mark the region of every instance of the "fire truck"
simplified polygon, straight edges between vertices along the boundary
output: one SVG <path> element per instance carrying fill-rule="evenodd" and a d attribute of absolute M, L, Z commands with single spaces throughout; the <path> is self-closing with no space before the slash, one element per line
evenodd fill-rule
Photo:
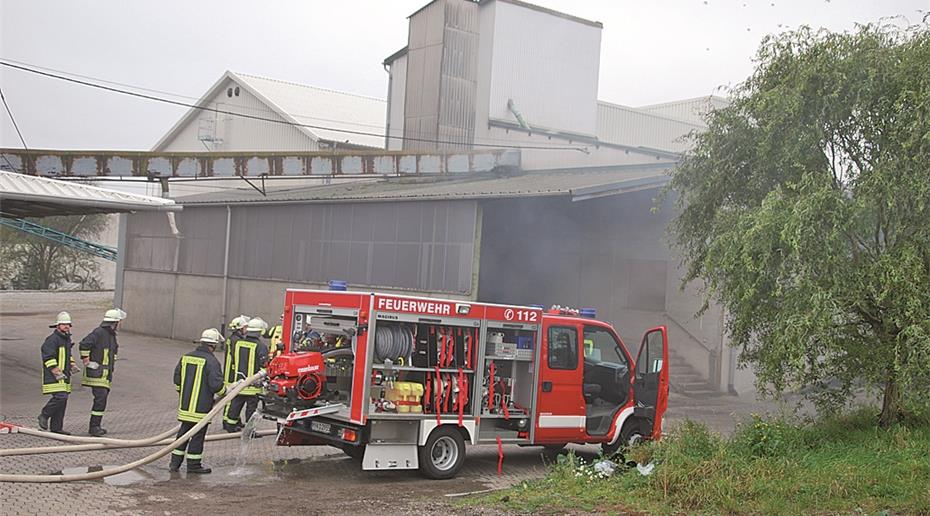
<path fill-rule="evenodd" d="M 278 445 L 331 445 L 360 461 L 364 470 L 417 469 L 428 479 L 453 478 L 464 463 L 467 445 L 513 444 L 558 450 L 570 443 L 599 443 L 607 454 L 639 439 L 659 439 L 668 395 L 668 330 L 661 325 L 646 332 L 635 360 L 612 326 L 596 319 L 592 310 L 514 306 L 379 293 L 287 289 L 285 296 L 282 353 L 268 364 L 263 396 L 264 414 L 279 423 Z"/>

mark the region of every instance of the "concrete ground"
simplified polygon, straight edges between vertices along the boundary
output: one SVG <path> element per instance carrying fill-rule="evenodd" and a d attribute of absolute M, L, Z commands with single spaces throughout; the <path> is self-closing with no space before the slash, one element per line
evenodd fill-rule
<path fill-rule="evenodd" d="M 547 459 L 538 448 L 505 447 L 504 475 L 497 476 L 497 449 L 488 446 L 470 447 L 465 467 L 454 481 L 426 481 L 413 471 L 382 473 L 362 472 L 359 465 L 332 447 L 277 447 L 269 436 L 245 445 L 237 439 L 207 443 L 204 462 L 215 469 L 213 474 L 194 478 L 168 474 L 167 456 L 139 469 L 100 481 L 53 484 L 12 483 L 0 485 L 0 514 L 218 514 L 288 511 L 313 514 L 351 512 L 363 514 L 457 512 L 445 495 L 505 487 L 544 475 Z M 0 297 L 0 420 L 35 428 L 36 416 L 47 398 L 41 395 L 39 348 L 57 311 L 69 310 L 74 320 L 75 343 L 98 324 L 110 303 L 111 293 L 1 292 Z M 157 434 L 175 425 L 176 394 L 170 377 L 180 355 L 194 347 L 191 343 L 120 332 L 120 357 L 116 364 L 113 387 L 103 426 L 116 438 L 140 438 Z M 73 473 L 91 466 L 122 465 L 154 452 L 153 448 L 9 457 L 0 457 L 0 473 L 29 474 Z M 673 394 L 669 404 L 669 423 L 692 417 L 722 432 L 731 431 L 737 418 L 772 407 L 728 396 L 705 399 L 687 399 Z M 86 436 L 92 396 L 89 389 L 76 385 L 69 401 L 64 430 Z M 0 449 L 51 445 L 46 439 L 17 434 L 0 435 Z M 577 452 L 593 456 L 598 450 L 593 446 L 575 446 Z M 273 423 L 264 420 L 259 428 L 273 428 Z M 219 424 L 213 424 L 210 433 L 219 431 Z"/>

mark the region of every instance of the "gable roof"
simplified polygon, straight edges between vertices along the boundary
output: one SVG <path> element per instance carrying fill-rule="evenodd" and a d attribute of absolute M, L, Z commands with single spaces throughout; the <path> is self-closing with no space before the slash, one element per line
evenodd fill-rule
<path fill-rule="evenodd" d="M 207 106 L 212 98 L 219 94 L 224 84 L 229 80 L 233 81 L 270 108 L 275 113 L 313 140 L 322 140 L 383 149 L 386 120 L 386 100 L 342 92 L 248 74 L 227 71 L 195 104 L 199 106 Z M 156 152 L 172 140 L 203 109 L 191 108 L 151 149 Z M 371 135 L 343 132 L 339 130 L 367 133 Z"/>

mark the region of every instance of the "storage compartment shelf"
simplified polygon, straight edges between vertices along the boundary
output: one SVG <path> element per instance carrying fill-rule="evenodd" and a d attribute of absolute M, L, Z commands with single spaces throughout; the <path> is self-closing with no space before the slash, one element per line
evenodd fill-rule
<path fill-rule="evenodd" d="M 391 366 L 391 369 L 398 371 L 432 372 L 436 372 L 436 368 L 431 368 L 407 366 Z M 441 368 L 438 370 L 442 373 L 459 373 L 459 368 Z M 376 370 L 384 370 L 388 368 L 381 364 L 373 364 L 372 368 Z M 466 374 L 473 374 L 475 370 L 462 368 L 462 372 Z"/>

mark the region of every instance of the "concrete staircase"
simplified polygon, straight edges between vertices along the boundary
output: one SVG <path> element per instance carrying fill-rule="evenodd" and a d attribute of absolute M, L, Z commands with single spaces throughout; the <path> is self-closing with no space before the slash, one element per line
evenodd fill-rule
<path fill-rule="evenodd" d="M 714 386 L 709 383 L 707 378 L 705 377 L 692 366 L 680 354 L 676 353 L 675 349 L 671 347 L 670 352 L 669 374 L 670 390 L 675 393 L 691 398 L 700 399 L 705 399 L 723 396 L 726 394 L 717 390 Z"/>

